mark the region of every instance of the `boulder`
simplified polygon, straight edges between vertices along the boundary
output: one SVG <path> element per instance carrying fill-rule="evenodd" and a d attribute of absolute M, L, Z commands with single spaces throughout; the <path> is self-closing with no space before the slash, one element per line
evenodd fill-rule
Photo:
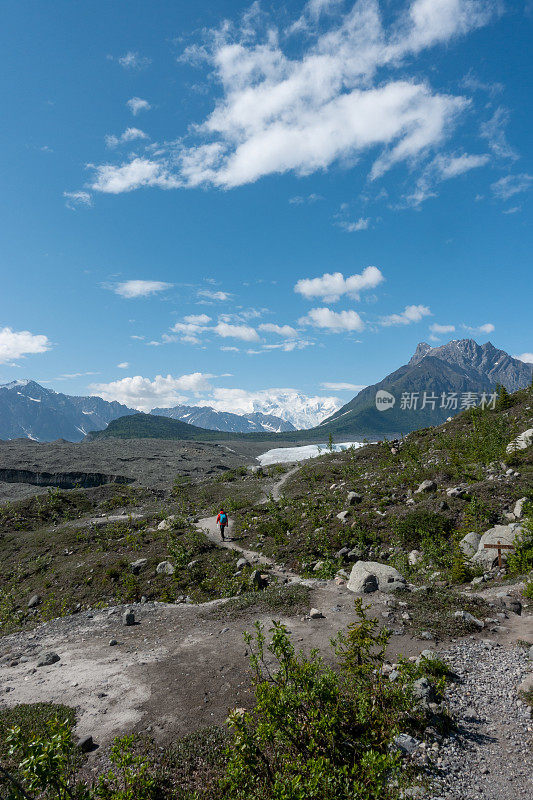
<path fill-rule="evenodd" d="M 238 559 L 236 566 L 238 570 L 242 570 L 244 568 L 248 565 L 248 562 L 246 558 L 242 557 Z"/>
<path fill-rule="evenodd" d="M 259 570 L 255 569 L 251 574 L 249 580 L 249 585 L 252 590 L 262 590 L 268 587 L 268 576 L 263 574 Z"/>
<path fill-rule="evenodd" d="M 473 625 L 479 629 L 484 629 L 484 622 L 475 617 L 468 612 L 461 610 L 454 613 L 455 618 L 464 620 L 464 621 Z"/>
<path fill-rule="evenodd" d="M 523 497 L 516 501 L 513 511 L 514 515 L 516 519 L 521 519 L 523 513 L 523 509 L 524 505 L 527 501 L 527 498 Z"/>
<path fill-rule="evenodd" d="M 319 610 L 315 608 L 311 608 L 310 613 L 310 615 L 309 613 L 311 619 L 319 619 L 324 618 L 324 617 L 323 613 Z"/>
<path fill-rule="evenodd" d="M 347 496 L 347 500 L 349 505 L 354 505 L 359 503 L 362 502 L 362 495 L 359 494 L 353 491 L 350 491 Z"/>
<path fill-rule="evenodd" d="M 337 514 L 336 516 L 342 523 L 346 523 L 351 512 L 348 509 Z"/>
<path fill-rule="evenodd" d="M 465 488 L 459 487 L 453 487 L 446 490 L 447 496 L 453 498 L 461 498 L 465 496 L 466 492 Z"/>
<path fill-rule="evenodd" d="M 42 599 L 40 595 L 36 594 L 29 599 L 27 606 L 30 609 L 36 608 L 38 606 L 42 603 Z"/>
<path fill-rule="evenodd" d="M 37 667 L 49 666 L 61 660 L 58 654 L 52 651 L 43 655 L 38 659 L 37 663 Z"/>
<path fill-rule="evenodd" d="M 459 546 L 464 555 L 468 558 L 470 558 L 476 554 L 478 550 L 480 541 L 481 539 L 481 535 L 475 532 L 470 532 L 463 537 L 459 543 Z"/>
<path fill-rule="evenodd" d="M 157 527 L 157 530 L 163 531 L 170 530 L 172 526 L 172 524 L 176 518 L 175 515 L 172 515 L 167 518 L 159 523 Z"/>
<path fill-rule="evenodd" d="M 130 563 L 131 570 L 134 575 L 138 575 L 143 568 L 148 564 L 148 559 L 142 558 Z"/>
<path fill-rule="evenodd" d="M 506 448 L 506 453 L 512 453 L 516 451 L 525 449 L 533 444 L 533 428 L 530 428 L 522 433 L 509 443 Z"/>
<path fill-rule="evenodd" d="M 405 755 L 411 755 L 417 749 L 421 742 L 407 733 L 401 733 L 394 738 L 394 744 L 395 748 Z"/>
<path fill-rule="evenodd" d="M 156 573 L 160 575 L 165 575 L 169 576 L 174 574 L 175 569 L 171 562 L 167 561 L 163 561 L 158 564 L 156 568 Z"/>
<path fill-rule="evenodd" d="M 521 537 L 522 531 L 522 527 L 517 523 L 512 523 L 508 525 L 497 525 L 485 532 L 480 539 L 477 552 L 472 558 L 473 562 L 487 569 L 491 569 L 498 557 L 496 549 L 492 548 L 485 549 L 484 544 L 497 544 L 498 541 L 505 545 L 514 545 L 516 539 Z M 506 560 L 511 551 L 507 550 L 501 550 L 502 560 Z"/>
<path fill-rule="evenodd" d="M 427 479 L 423 481 L 415 491 L 415 493 L 421 493 L 435 491 L 437 488 L 437 484 L 432 480 Z"/>
<path fill-rule="evenodd" d="M 131 626 L 135 624 L 135 615 L 132 609 L 128 609 L 123 615 L 123 624 L 126 626 Z"/>
<path fill-rule="evenodd" d="M 352 570 L 346 587 L 351 591 L 360 594 L 373 592 L 378 590 L 386 592 L 390 592 L 399 589 L 404 589 L 406 584 L 405 578 L 393 567 L 376 562 L 371 562 L 357 561 Z"/>

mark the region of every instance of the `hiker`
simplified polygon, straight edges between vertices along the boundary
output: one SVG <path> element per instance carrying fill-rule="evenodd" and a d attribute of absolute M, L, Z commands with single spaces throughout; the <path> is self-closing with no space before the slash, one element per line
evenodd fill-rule
<path fill-rule="evenodd" d="M 223 542 L 225 538 L 224 533 L 225 529 L 228 524 L 228 517 L 225 511 L 221 509 L 217 517 L 216 521 L 220 528 L 221 538 Z"/>

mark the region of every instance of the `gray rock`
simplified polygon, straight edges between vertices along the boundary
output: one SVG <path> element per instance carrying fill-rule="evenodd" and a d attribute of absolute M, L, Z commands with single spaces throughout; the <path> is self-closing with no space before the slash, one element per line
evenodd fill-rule
<path fill-rule="evenodd" d="M 454 616 L 458 619 L 462 619 L 466 622 L 470 623 L 474 625 L 479 629 L 484 629 L 484 622 L 475 617 L 471 613 L 460 610 L 455 612 Z"/>
<path fill-rule="evenodd" d="M 420 551 L 415 549 L 415 550 L 410 551 L 408 555 L 408 563 L 412 566 L 416 565 L 421 559 L 422 555 Z"/>
<path fill-rule="evenodd" d="M 131 626 L 135 624 L 135 615 L 132 609 L 128 609 L 123 615 L 123 624 L 126 626 Z"/>
<path fill-rule="evenodd" d="M 466 490 L 462 487 L 452 487 L 447 489 L 446 492 L 447 496 L 451 498 L 462 498 L 466 494 Z"/>
<path fill-rule="evenodd" d="M 246 558 L 242 557 L 243 558 L 239 558 L 236 565 L 237 569 L 241 570 L 242 569 L 248 565 L 248 562 Z"/>
<path fill-rule="evenodd" d="M 157 530 L 163 531 L 170 530 L 172 526 L 172 524 L 176 518 L 175 515 L 172 515 L 167 518 L 159 523 L 157 527 Z"/>
<path fill-rule="evenodd" d="M 423 481 L 415 491 L 415 494 L 420 493 L 435 491 L 437 488 L 437 484 L 432 480 L 427 479 Z"/>
<path fill-rule="evenodd" d="M 109 646 L 114 646 L 118 645 L 118 641 L 114 638 L 112 638 L 109 642 Z"/>
<path fill-rule="evenodd" d="M 42 599 L 40 595 L 36 594 L 29 599 L 27 606 L 29 609 L 35 608 L 41 604 L 42 603 Z"/>
<path fill-rule="evenodd" d="M 315 608 L 311 608 L 310 612 L 309 613 L 311 619 L 320 619 L 324 618 L 324 614 L 319 610 Z"/>
<path fill-rule="evenodd" d="M 37 662 L 37 667 L 49 666 L 60 661 L 59 655 L 53 651 L 51 651 L 41 656 Z"/>
<path fill-rule="evenodd" d="M 509 443 L 506 448 L 506 453 L 512 453 L 516 451 L 525 449 L 529 447 L 533 442 L 533 428 L 530 428 L 522 433 Z"/>
<path fill-rule="evenodd" d="M 363 554 L 362 550 L 358 547 L 355 547 L 349 551 L 347 555 L 348 560 L 351 561 L 357 561 L 361 559 Z"/>
<path fill-rule="evenodd" d="M 131 570 L 134 575 L 138 575 L 143 568 L 148 564 L 148 559 L 142 558 L 130 563 Z"/>
<path fill-rule="evenodd" d="M 268 585 L 268 576 L 264 575 L 258 570 L 254 570 L 250 576 L 249 583 L 250 587 L 254 590 L 261 590 L 265 589 Z"/>
<path fill-rule="evenodd" d="M 90 751 L 94 749 L 94 741 L 92 735 L 89 735 L 82 737 L 78 740 L 77 745 L 80 750 L 85 753 Z"/>
<path fill-rule="evenodd" d="M 470 532 L 463 537 L 459 543 L 459 546 L 464 555 L 468 558 L 470 558 L 475 555 L 478 550 L 480 541 L 481 539 L 481 535 L 475 532 Z"/>
<path fill-rule="evenodd" d="M 418 700 L 423 700 L 427 702 L 432 702 L 435 698 L 435 693 L 433 687 L 426 678 L 421 678 L 413 682 L 412 691 L 413 697 Z"/>
<path fill-rule="evenodd" d="M 485 532 L 481 537 L 477 551 L 472 558 L 473 562 L 487 569 L 491 569 L 494 563 L 497 562 L 497 550 L 493 548 L 485 548 L 484 544 L 495 544 L 499 541 L 505 545 L 515 545 L 515 540 L 520 539 L 522 532 L 522 527 L 517 523 L 512 523 L 508 525 L 497 525 Z M 502 560 L 506 560 L 510 551 L 508 550 L 502 550 Z"/>
<path fill-rule="evenodd" d="M 349 505 L 354 505 L 359 503 L 362 502 L 363 496 L 353 491 L 350 491 L 347 496 L 347 498 Z"/>
<path fill-rule="evenodd" d="M 523 509 L 524 505 L 527 501 L 527 498 L 523 497 L 516 501 L 513 511 L 514 515 L 516 519 L 521 519 L 523 513 Z"/>
<path fill-rule="evenodd" d="M 336 517 L 338 519 L 343 523 L 346 523 L 351 513 L 348 509 L 337 514 Z"/>
<path fill-rule="evenodd" d="M 401 733 L 394 738 L 394 746 L 402 753 L 406 755 L 411 755 L 417 748 L 420 744 L 420 741 L 413 737 L 408 734 Z"/>
<path fill-rule="evenodd" d="M 175 569 L 171 562 L 167 561 L 163 561 L 158 564 L 156 568 L 156 573 L 160 575 L 164 575 L 169 576 L 174 575 Z"/>
<path fill-rule="evenodd" d="M 316 562 L 313 568 L 313 572 L 318 572 L 323 568 L 325 563 L 323 560 L 320 560 Z"/>
<path fill-rule="evenodd" d="M 406 581 L 404 577 L 393 567 L 376 562 L 357 561 L 351 571 L 347 586 L 349 590 L 359 594 L 373 592 L 377 590 L 388 592 L 398 589 L 405 588 Z"/>

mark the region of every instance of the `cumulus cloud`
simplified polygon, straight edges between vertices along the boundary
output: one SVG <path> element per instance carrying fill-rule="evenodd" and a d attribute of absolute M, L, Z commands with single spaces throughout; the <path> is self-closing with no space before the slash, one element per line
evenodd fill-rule
<path fill-rule="evenodd" d="M 0 330 L 0 363 L 7 363 L 14 359 L 26 356 L 26 355 L 43 353 L 49 350 L 53 345 L 45 334 L 34 334 L 27 330 L 15 331 L 10 327 L 5 327 Z"/>
<path fill-rule="evenodd" d="M 85 191 L 80 191 L 68 192 L 64 191 L 62 195 L 66 198 L 65 205 L 69 208 L 73 210 L 81 206 L 92 207 L 92 198 L 91 194 Z"/>
<path fill-rule="evenodd" d="M 455 326 L 450 324 L 451 325 L 444 325 L 436 323 L 429 326 L 432 333 L 437 334 L 443 334 L 450 333 L 455 331 Z"/>
<path fill-rule="evenodd" d="M 503 177 L 491 185 L 492 193 L 499 199 L 506 200 L 515 195 L 526 191 L 531 188 L 533 181 L 533 176 L 525 173 L 510 175 Z"/>
<path fill-rule="evenodd" d="M 341 4 L 316 0 L 316 7 L 328 8 L 328 16 L 307 11 L 292 30 L 307 33 L 297 52 L 287 53 L 280 42 L 291 44 L 290 28 L 281 34 L 255 3 L 237 26 L 226 21 L 219 30 L 208 32 L 205 44 L 190 46 L 180 59 L 206 66 L 221 88 L 221 96 L 206 119 L 192 129 L 193 144 L 176 141 L 149 169 L 151 181 L 140 182 L 128 165 L 97 167 L 96 189 L 103 192 L 110 183 L 118 191 L 129 191 L 144 185 L 169 187 L 209 185 L 230 188 L 256 181 L 264 176 L 289 172 L 304 175 L 330 167 L 334 163 L 350 164 L 367 153 L 375 159 L 369 177 L 377 179 L 398 162 L 411 162 L 440 147 L 449 136 L 459 115 L 470 105 L 464 96 L 436 92 L 413 68 L 410 76 L 407 61 L 428 48 L 443 45 L 489 22 L 498 5 L 495 0 L 414 0 L 385 25 L 378 0 L 358 0 L 343 14 Z M 127 68 L 138 68 L 139 54 L 129 53 L 119 61 Z"/>
<path fill-rule="evenodd" d="M 112 135 L 108 135 L 105 137 L 106 145 L 111 148 L 115 147 L 121 144 L 128 143 L 137 140 L 144 140 L 149 138 L 145 132 L 135 127 L 128 127 L 120 136 Z"/>
<path fill-rule="evenodd" d="M 308 299 L 319 298 L 326 302 L 335 302 L 342 296 L 346 294 L 353 299 L 358 300 L 362 291 L 374 288 L 384 281 L 384 276 L 376 266 L 368 266 L 359 274 L 355 274 L 346 278 L 339 272 L 331 274 L 327 273 L 320 277 L 311 279 L 299 279 L 293 290 Z"/>
<path fill-rule="evenodd" d="M 90 385 L 91 395 L 101 397 L 105 400 L 120 402 L 130 407 L 143 411 L 148 411 L 157 406 L 168 407 L 188 401 L 188 397 L 184 393 L 198 394 L 211 389 L 209 381 L 212 375 L 196 372 L 178 377 L 157 375 L 153 380 L 140 376 L 128 377 L 107 383 L 95 383 Z"/>
<path fill-rule="evenodd" d="M 409 305 L 405 307 L 404 311 L 398 314 L 392 314 L 381 318 L 380 324 L 384 326 L 407 325 L 412 323 L 421 321 L 425 317 L 431 315 L 429 307 L 421 305 Z"/>
<path fill-rule="evenodd" d="M 520 355 L 517 355 L 514 357 L 526 363 L 533 364 L 533 353 L 525 352 Z"/>
<path fill-rule="evenodd" d="M 166 290 L 172 287 L 173 284 L 160 281 L 148 280 L 130 280 L 116 284 L 113 288 L 115 293 L 125 298 L 130 299 L 141 297 L 146 297 Z"/>
<path fill-rule="evenodd" d="M 184 317 L 185 323 L 200 326 L 205 326 L 211 321 L 211 317 L 205 314 L 200 314 L 198 315 L 189 315 Z"/>
<path fill-rule="evenodd" d="M 128 364 L 130 363 L 125 361 L 117 364 L 117 368 L 122 369 L 127 369 L 130 365 Z"/>
<path fill-rule="evenodd" d="M 88 165 L 94 169 L 95 175 L 91 185 L 92 190 L 104 193 L 118 194 L 144 187 L 152 187 L 157 186 L 164 189 L 178 188 L 183 183 L 168 171 L 168 167 L 161 163 L 148 158 L 136 157 L 131 161 L 118 166 L 110 164 L 105 164 L 96 166 Z"/>
<path fill-rule="evenodd" d="M 364 322 L 360 316 L 356 311 L 351 310 L 336 312 L 326 307 L 314 308 L 298 321 L 302 325 L 307 325 L 337 333 L 345 331 L 359 331 L 363 330 L 365 326 Z"/>
<path fill-rule="evenodd" d="M 288 338 L 297 336 L 298 332 L 292 326 L 286 325 L 281 326 L 276 324 L 267 323 L 259 325 L 259 330 L 266 333 L 271 333 L 279 335 Z"/>
<path fill-rule="evenodd" d="M 133 97 L 128 100 L 126 104 L 130 110 L 133 115 L 136 116 L 143 111 L 147 111 L 152 109 L 150 104 L 147 100 L 137 97 Z"/>
<path fill-rule="evenodd" d="M 350 221 L 344 220 L 337 223 L 342 229 L 349 233 L 356 232 L 369 229 L 370 223 L 370 219 L 362 217 L 355 221 Z"/>
<path fill-rule="evenodd" d="M 250 342 L 259 340 L 259 336 L 256 330 L 250 326 L 244 325 L 234 325 L 223 322 L 219 322 L 213 329 L 214 333 L 223 338 L 234 338 Z"/>

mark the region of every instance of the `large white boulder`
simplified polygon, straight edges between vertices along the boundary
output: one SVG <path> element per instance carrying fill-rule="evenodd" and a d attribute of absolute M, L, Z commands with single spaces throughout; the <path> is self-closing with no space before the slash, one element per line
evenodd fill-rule
<path fill-rule="evenodd" d="M 473 556 L 472 561 L 485 568 L 490 569 L 499 556 L 496 548 L 485 548 L 485 544 L 496 544 L 499 542 L 503 545 L 514 545 L 516 540 L 520 538 L 522 533 L 522 527 L 517 523 L 512 523 L 508 525 L 497 525 L 485 532 L 481 537 L 476 554 Z M 502 560 L 506 560 L 511 551 L 505 549 L 501 551 L 502 555 Z"/>
<path fill-rule="evenodd" d="M 516 451 L 525 449 L 533 444 L 533 428 L 530 428 L 522 433 L 507 445 L 506 449 L 507 453 L 512 453 Z"/>
<path fill-rule="evenodd" d="M 475 532 L 470 532 L 463 537 L 459 543 L 459 546 L 464 555 L 468 558 L 470 558 L 476 554 L 478 550 L 480 541 L 481 539 L 481 535 Z"/>
<path fill-rule="evenodd" d="M 405 588 L 406 580 L 394 567 L 377 562 L 373 562 L 357 561 L 351 571 L 349 579 L 347 583 L 347 588 L 354 593 L 361 594 L 373 592 L 378 590 L 388 592 Z"/>

